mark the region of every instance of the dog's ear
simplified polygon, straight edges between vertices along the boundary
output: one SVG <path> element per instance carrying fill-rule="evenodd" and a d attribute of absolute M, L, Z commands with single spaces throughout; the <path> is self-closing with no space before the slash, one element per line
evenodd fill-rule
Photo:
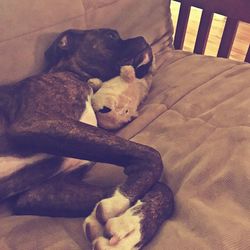
<path fill-rule="evenodd" d="M 46 69 L 47 71 L 51 69 L 54 66 L 73 49 L 74 45 L 73 42 L 73 35 L 71 31 L 72 30 L 67 30 L 59 35 L 51 45 L 45 52 L 46 65 Z"/>
<path fill-rule="evenodd" d="M 60 49 L 64 50 L 68 50 L 70 47 L 70 39 L 68 34 L 66 34 L 59 40 L 58 44 L 57 44 Z"/>

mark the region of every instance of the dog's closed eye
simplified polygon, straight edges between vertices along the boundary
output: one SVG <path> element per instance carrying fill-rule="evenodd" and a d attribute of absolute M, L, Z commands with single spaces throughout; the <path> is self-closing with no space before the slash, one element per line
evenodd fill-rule
<path fill-rule="evenodd" d="M 102 106 L 104 107 L 97 112 L 103 113 L 107 113 L 111 111 L 111 109 L 105 106 Z"/>

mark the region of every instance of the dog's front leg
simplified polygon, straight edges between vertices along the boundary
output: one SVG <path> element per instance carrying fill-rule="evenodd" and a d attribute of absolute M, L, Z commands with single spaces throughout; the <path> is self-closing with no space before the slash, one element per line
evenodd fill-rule
<path fill-rule="evenodd" d="M 159 179 L 163 167 L 160 155 L 157 151 L 150 147 L 125 140 L 101 129 L 73 120 L 61 119 L 63 120 L 52 120 L 40 121 L 42 120 L 20 122 L 11 127 L 8 134 L 10 139 L 16 146 L 20 146 L 24 149 L 51 154 L 59 156 L 70 157 L 99 162 L 109 163 L 124 167 L 125 171 L 128 177 L 125 183 L 120 186 L 120 191 L 129 198 L 130 203 L 135 202 L 138 198 L 143 196 L 152 185 Z"/>
<path fill-rule="evenodd" d="M 122 238 L 127 237 L 127 233 L 121 236 L 117 235 L 113 232 L 113 224 L 108 220 L 122 214 L 133 204 L 134 208 L 128 212 L 128 215 L 132 218 L 136 217 L 140 210 L 142 211 L 146 204 L 152 207 L 157 211 L 158 208 L 164 211 L 172 208 L 173 202 L 171 191 L 166 192 L 164 187 L 158 191 L 160 197 L 168 196 L 164 205 L 154 201 L 153 196 L 152 199 L 146 199 L 143 205 L 134 202 L 143 197 L 148 191 L 158 180 L 162 171 L 162 163 L 160 155 L 157 151 L 150 147 L 125 140 L 105 131 L 74 120 L 63 119 L 61 120 L 31 121 L 15 124 L 9 131 L 9 139 L 16 145 L 37 152 L 42 152 L 60 156 L 73 157 L 92 161 L 109 163 L 124 167 L 124 170 L 128 177 L 126 181 L 118 187 L 112 196 L 99 202 L 95 209 L 98 220 L 104 224 L 108 222 L 111 244 L 115 244 L 121 241 Z M 155 214 L 152 218 L 152 223 L 156 223 L 156 229 L 162 222 Z M 136 239 L 135 245 L 144 237 Z M 128 226 L 128 234 L 131 229 Z M 88 226 L 91 232 L 91 225 Z M 139 220 L 139 224 L 144 224 Z M 155 229 L 151 234 L 155 234 Z M 104 244 L 104 250 L 106 247 L 104 242 Z M 138 232 L 141 231 L 139 227 Z"/>

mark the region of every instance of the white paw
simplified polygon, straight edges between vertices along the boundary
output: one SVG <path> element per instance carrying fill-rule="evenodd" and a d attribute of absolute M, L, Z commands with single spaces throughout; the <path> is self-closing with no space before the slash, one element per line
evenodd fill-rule
<path fill-rule="evenodd" d="M 129 208 L 126 212 L 119 216 L 114 218 L 109 219 L 105 226 L 105 231 L 110 237 L 109 239 L 102 237 L 98 237 L 93 243 L 93 250 L 132 250 L 138 249 L 140 248 L 135 246 L 140 242 L 142 237 L 141 232 L 141 221 L 143 217 L 137 210 L 139 209 L 142 203 L 139 200 L 133 207 Z"/>
<path fill-rule="evenodd" d="M 84 232 L 87 240 L 91 242 L 94 250 L 134 250 L 139 248 L 135 246 L 140 242 L 142 237 L 141 232 L 141 220 L 143 219 L 143 215 L 140 213 L 140 209 L 142 202 L 138 200 L 135 205 L 129 208 L 130 203 L 128 198 L 127 198 L 118 191 L 117 190 L 111 198 L 104 199 L 97 204 L 90 216 L 87 217 L 83 225 Z M 101 220 L 102 224 L 99 222 L 98 213 Z"/>
<path fill-rule="evenodd" d="M 83 224 L 83 229 L 85 237 L 89 242 L 92 242 L 97 238 L 103 235 L 103 227 L 99 222 L 96 217 L 96 207 L 95 207 L 91 214 L 86 218 Z"/>
<path fill-rule="evenodd" d="M 130 243 L 131 247 L 138 243 L 141 237 L 140 233 L 141 225 L 141 221 L 143 218 L 142 214 L 139 212 L 140 206 L 141 208 L 142 202 L 141 201 L 137 201 L 137 202 L 133 207 L 129 208 L 126 212 L 121 215 L 117 217 L 112 218 L 108 220 L 105 226 L 105 230 L 107 234 L 111 237 L 110 239 L 110 243 L 111 245 L 115 245 L 120 242 L 123 242 L 124 238 L 127 243 Z M 131 237 L 131 234 L 133 234 L 133 237 Z M 134 234 L 132 233 L 137 232 Z"/>
<path fill-rule="evenodd" d="M 129 207 L 130 206 L 130 202 L 128 198 L 122 194 L 121 193 L 119 190 L 116 190 L 112 197 L 101 200 L 97 205 L 96 211 L 98 220 L 104 224 L 111 218 L 115 217 L 121 214 L 126 211 Z"/>

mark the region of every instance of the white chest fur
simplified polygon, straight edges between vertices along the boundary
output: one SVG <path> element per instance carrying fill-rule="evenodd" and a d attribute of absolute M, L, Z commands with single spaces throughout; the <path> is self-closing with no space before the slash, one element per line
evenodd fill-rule
<path fill-rule="evenodd" d="M 91 96 L 88 96 L 85 106 L 85 109 L 81 116 L 80 121 L 87 124 L 97 127 L 97 120 L 94 110 L 92 106 L 91 100 Z"/>
<path fill-rule="evenodd" d="M 97 127 L 97 121 L 95 113 L 92 107 L 91 100 L 91 96 L 88 96 L 85 106 L 85 109 L 80 118 L 80 122 L 84 123 Z M 60 169 L 61 172 L 69 172 L 76 169 L 81 166 L 89 163 L 89 161 L 72 158 L 64 158 L 63 164 L 62 165 Z"/>

